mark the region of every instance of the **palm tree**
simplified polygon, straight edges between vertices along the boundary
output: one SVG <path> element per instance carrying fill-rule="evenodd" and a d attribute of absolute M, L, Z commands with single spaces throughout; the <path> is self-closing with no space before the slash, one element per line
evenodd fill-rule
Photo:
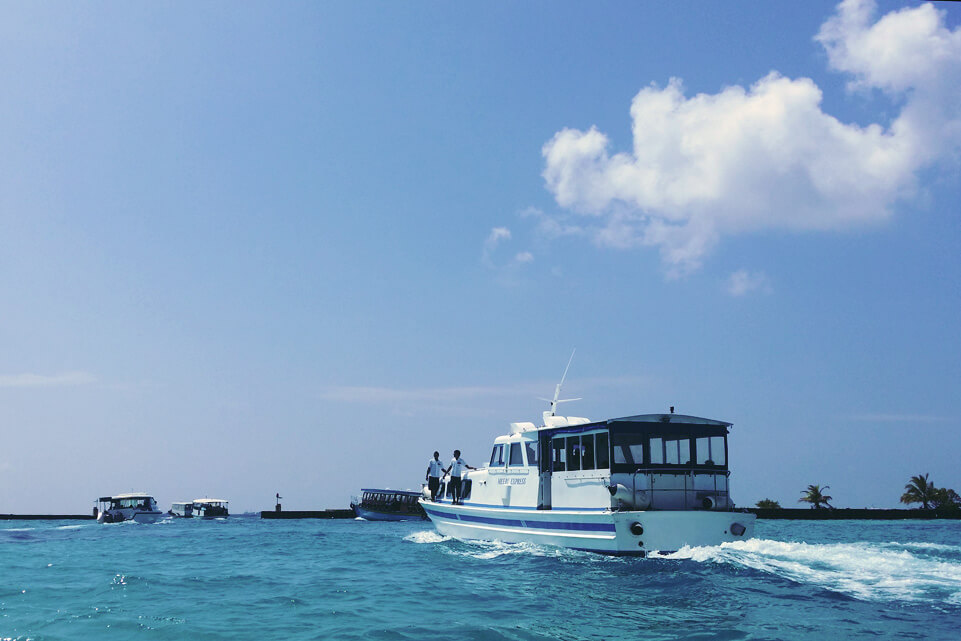
<path fill-rule="evenodd" d="M 826 484 L 823 488 L 819 485 L 809 485 L 805 491 L 801 492 L 805 494 L 798 502 L 806 502 L 810 503 L 813 509 L 820 509 L 822 504 L 833 509 L 829 502 L 833 497 L 823 494 L 823 490 L 830 488 Z"/>
<path fill-rule="evenodd" d="M 756 507 L 760 509 L 781 509 L 779 502 L 775 500 L 765 498 L 761 500 L 756 503 Z"/>
<path fill-rule="evenodd" d="M 922 503 L 922 509 L 927 510 L 938 500 L 938 489 L 929 480 L 929 474 L 925 473 L 923 476 L 919 475 L 911 477 L 910 481 L 905 486 L 905 491 L 900 500 L 903 504 Z"/>

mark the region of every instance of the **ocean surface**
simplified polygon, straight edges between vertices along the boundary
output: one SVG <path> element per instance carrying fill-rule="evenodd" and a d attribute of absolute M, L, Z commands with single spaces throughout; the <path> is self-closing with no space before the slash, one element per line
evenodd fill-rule
<path fill-rule="evenodd" d="M 469 544 L 439 536 L 428 522 L 382 523 L 353 520 L 262 521 L 257 518 L 232 517 L 223 521 L 169 520 L 150 525 L 57 521 L 0 521 L 0 639 L 385 639 L 390 640 L 693 639 L 961 639 L 961 521 L 869 522 L 757 521 L 756 539 L 718 547 L 685 549 L 666 559 L 615 558 L 533 545 Z"/>

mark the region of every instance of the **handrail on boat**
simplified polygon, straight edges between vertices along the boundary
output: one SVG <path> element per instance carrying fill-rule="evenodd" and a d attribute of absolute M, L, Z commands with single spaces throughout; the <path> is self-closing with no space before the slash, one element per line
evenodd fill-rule
<path fill-rule="evenodd" d="M 637 490 L 636 482 L 639 474 L 644 473 L 648 476 L 648 485 L 649 501 L 647 509 L 655 509 L 654 500 L 657 492 L 684 492 L 684 497 L 683 501 L 685 506 L 691 505 L 689 493 L 699 491 L 694 485 L 694 478 L 699 475 L 712 477 L 714 487 L 711 491 L 717 496 L 723 496 L 730 504 L 730 489 L 719 490 L 717 484 L 717 478 L 722 475 L 726 478 L 730 476 L 730 470 L 711 472 L 682 467 L 674 468 L 645 468 L 639 467 L 632 473 L 632 499 L 636 504 Z M 684 489 L 667 489 L 659 490 L 655 488 L 655 474 L 666 474 L 685 477 Z"/>

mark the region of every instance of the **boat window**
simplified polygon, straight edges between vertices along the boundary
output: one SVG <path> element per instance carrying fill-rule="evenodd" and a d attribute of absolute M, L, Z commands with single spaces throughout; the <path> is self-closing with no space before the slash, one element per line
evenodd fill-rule
<path fill-rule="evenodd" d="M 559 437 L 552 439 L 552 471 L 565 471 L 567 458 L 566 456 L 565 441 L 564 437 Z"/>
<path fill-rule="evenodd" d="M 570 436 L 566 438 L 567 446 L 567 453 L 568 471 L 577 471 L 581 469 L 581 465 L 580 465 L 582 453 L 579 436 Z"/>
<path fill-rule="evenodd" d="M 614 447 L 614 460 L 615 464 L 622 464 L 641 465 L 644 461 L 644 447 L 645 437 L 641 434 L 626 432 L 616 433 L 612 436 Z"/>
<path fill-rule="evenodd" d="M 722 466 L 726 465 L 726 456 L 725 437 L 721 436 L 713 436 L 710 438 L 711 456 L 714 465 Z"/>
<path fill-rule="evenodd" d="M 696 460 L 697 465 L 703 465 L 710 464 L 707 462 L 711 460 L 713 465 L 713 460 L 710 455 L 709 438 L 706 437 L 696 438 L 695 444 Z"/>
<path fill-rule="evenodd" d="M 690 439 L 684 438 L 664 441 L 665 455 L 665 463 L 676 465 L 690 465 Z"/>
<path fill-rule="evenodd" d="M 596 447 L 595 451 L 596 455 L 596 465 L 597 469 L 608 469 L 610 465 L 609 459 L 608 442 L 608 437 L 607 433 L 598 433 L 596 436 Z"/>
<path fill-rule="evenodd" d="M 527 458 L 527 464 L 530 466 L 536 466 L 538 461 L 537 460 L 537 452 L 536 443 L 533 441 L 524 441 L 525 446 Z"/>
<path fill-rule="evenodd" d="M 595 468 L 595 434 L 583 434 L 581 437 L 581 450 L 582 454 L 581 469 L 586 470 L 590 470 Z"/>
<path fill-rule="evenodd" d="M 510 466 L 524 466 L 521 442 L 510 443 L 510 455 L 509 462 Z"/>
<path fill-rule="evenodd" d="M 494 445 L 490 461 L 490 467 L 499 466 L 503 466 L 504 462 L 503 451 L 503 444 Z"/>
<path fill-rule="evenodd" d="M 650 438 L 650 464 L 664 464 L 664 450 L 663 441 L 660 437 Z"/>

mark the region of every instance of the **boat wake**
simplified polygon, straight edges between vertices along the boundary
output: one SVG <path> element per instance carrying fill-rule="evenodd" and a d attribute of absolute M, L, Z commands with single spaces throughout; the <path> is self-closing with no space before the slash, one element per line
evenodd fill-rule
<path fill-rule="evenodd" d="M 772 574 L 798 583 L 814 585 L 861 600 L 876 601 L 896 600 L 961 605 L 961 547 L 930 543 L 855 543 L 813 544 L 756 539 L 710 547 L 686 547 L 662 558 L 694 561 L 704 563 L 722 563 Z"/>
<path fill-rule="evenodd" d="M 453 538 L 441 535 L 434 530 L 423 530 L 425 531 L 414 532 L 404 537 L 404 540 L 410 542 L 420 544 L 430 544 L 444 542 L 452 539 Z"/>

